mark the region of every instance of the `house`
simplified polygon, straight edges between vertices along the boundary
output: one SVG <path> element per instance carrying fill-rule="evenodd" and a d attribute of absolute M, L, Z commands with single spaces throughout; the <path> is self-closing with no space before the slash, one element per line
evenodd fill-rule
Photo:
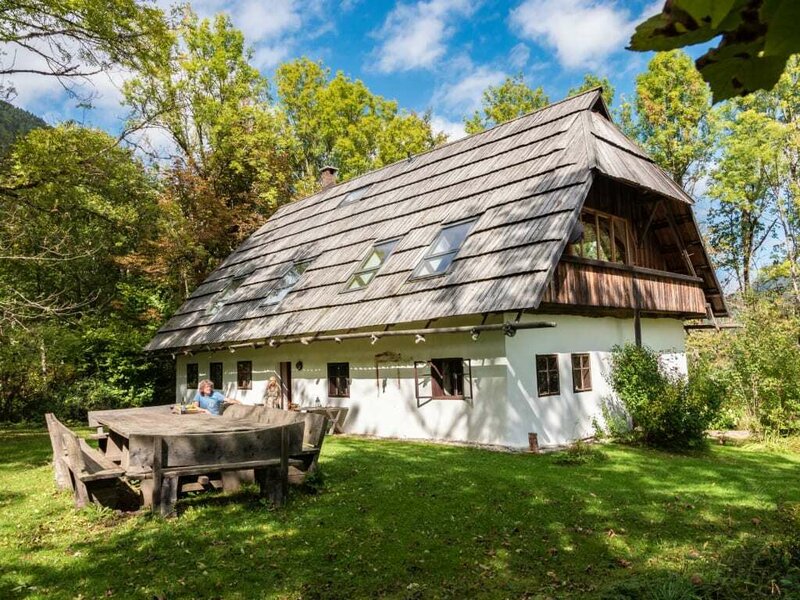
<path fill-rule="evenodd" d="M 147 350 L 176 355 L 177 398 L 192 397 L 199 378 L 211 378 L 217 387 L 247 403 L 262 403 L 269 376 L 279 377 L 285 400 L 302 406 L 339 405 L 350 407 L 346 431 L 390 437 L 440 439 L 524 447 L 534 432 L 542 445 L 554 445 L 590 435 L 609 391 L 604 375 L 612 346 L 636 339 L 662 352 L 677 370 L 685 372 L 684 320 L 726 314 L 723 297 L 692 212 L 692 199 L 612 123 L 599 90 L 592 90 L 490 129 L 333 186 L 281 208 L 216 269 L 154 337 Z"/>

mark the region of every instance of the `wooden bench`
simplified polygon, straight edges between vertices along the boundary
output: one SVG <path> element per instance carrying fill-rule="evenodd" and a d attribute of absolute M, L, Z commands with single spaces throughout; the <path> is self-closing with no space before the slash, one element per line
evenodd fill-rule
<path fill-rule="evenodd" d="M 53 451 L 53 461 L 57 485 L 63 489 L 68 487 L 72 489 L 77 507 L 82 507 L 90 502 L 114 508 L 132 508 L 139 505 L 138 495 L 122 481 L 124 470 L 104 456 L 59 421 L 51 412 L 45 415 Z"/>
<path fill-rule="evenodd" d="M 316 470 L 325 435 L 329 432 L 329 422 L 326 415 L 269 408 L 263 406 L 241 405 L 229 405 L 222 415 L 231 418 L 242 418 L 253 419 L 266 424 L 275 425 L 303 422 L 305 426 L 304 430 L 302 450 L 290 455 L 290 483 L 299 484 L 303 482 L 305 478 Z M 242 480 L 247 480 L 247 476 L 242 476 Z"/>
<path fill-rule="evenodd" d="M 302 408 L 303 412 L 317 414 L 322 414 L 326 415 L 328 419 L 329 429 L 328 433 L 333 434 L 339 434 L 344 433 L 343 426 L 349 411 L 349 407 L 332 407 L 312 407 Z"/>
<path fill-rule="evenodd" d="M 181 477 L 193 477 L 216 473 L 245 470 L 253 470 L 262 495 L 278 506 L 283 505 L 288 494 L 288 472 L 290 455 L 302 451 L 304 422 L 297 422 L 252 431 L 154 436 L 152 476 L 152 510 L 166 517 L 174 515 Z"/>

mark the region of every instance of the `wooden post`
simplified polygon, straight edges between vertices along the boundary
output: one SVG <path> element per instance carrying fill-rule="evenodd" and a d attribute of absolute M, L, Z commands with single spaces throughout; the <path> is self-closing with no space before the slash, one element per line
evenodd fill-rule
<path fill-rule="evenodd" d="M 179 476 L 175 474 L 164 476 L 162 480 L 160 502 L 160 513 L 162 517 L 166 518 L 175 516 L 176 512 L 175 507 L 177 500 Z"/>
<path fill-rule="evenodd" d="M 162 475 L 163 453 L 164 443 L 162 437 L 158 436 L 154 436 L 153 441 L 152 485 L 151 492 L 151 508 L 153 512 L 161 513 L 162 486 Z"/>

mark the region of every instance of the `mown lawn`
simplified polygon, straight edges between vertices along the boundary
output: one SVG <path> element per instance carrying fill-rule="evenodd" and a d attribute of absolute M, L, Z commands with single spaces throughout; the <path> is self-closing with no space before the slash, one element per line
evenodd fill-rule
<path fill-rule="evenodd" d="M 295 489 L 287 508 L 275 511 L 260 503 L 252 489 L 236 496 L 204 495 L 182 502 L 183 514 L 168 522 L 145 515 L 123 516 L 94 509 L 74 511 L 70 495 L 53 491 L 48 438 L 43 430 L 0 430 L 0 598 L 369 598 L 701 598 L 800 597 L 800 550 L 796 544 L 800 504 L 800 455 L 758 452 L 740 448 L 712 447 L 706 455 L 680 456 L 613 445 L 602 449 L 608 459 L 570 466 L 559 464 L 557 455 L 500 454 L 476 449 L 338 437 L 327 440 L 321 463 L 325 479 L 319 493 Z"/>

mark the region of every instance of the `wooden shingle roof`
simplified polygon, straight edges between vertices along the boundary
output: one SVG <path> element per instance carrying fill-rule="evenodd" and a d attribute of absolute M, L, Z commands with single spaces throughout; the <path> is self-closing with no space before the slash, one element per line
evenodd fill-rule
<path fill-rule="evenodd" d="M 153 338 L 146 350 L 166 350 L 426 320 L 448 316 L 536 308 L 558 261 L 597 171 L 680 202 L 692 203 L 691 198 L 611 123 L 599 90 L 592 90 L 490 129 L 342 183 L 280 208 L 203 282 Z M 468 218 L 478 218 L 447 273 L 428 279 L 409 280 L 409 275 L 444 224 Z M 346 281 L 376 241 L 399 238 L 397 246 L 370 285 L 362 290 L 342 292 Z M 295 260 L 315 259 L 280 304 L 264 307 L 263 300 Z M 247 277 L 216 314 L 208 310 L 234 278 Z M 360 201 L 340 205 L 347 192 L 369 186 Z"/>

